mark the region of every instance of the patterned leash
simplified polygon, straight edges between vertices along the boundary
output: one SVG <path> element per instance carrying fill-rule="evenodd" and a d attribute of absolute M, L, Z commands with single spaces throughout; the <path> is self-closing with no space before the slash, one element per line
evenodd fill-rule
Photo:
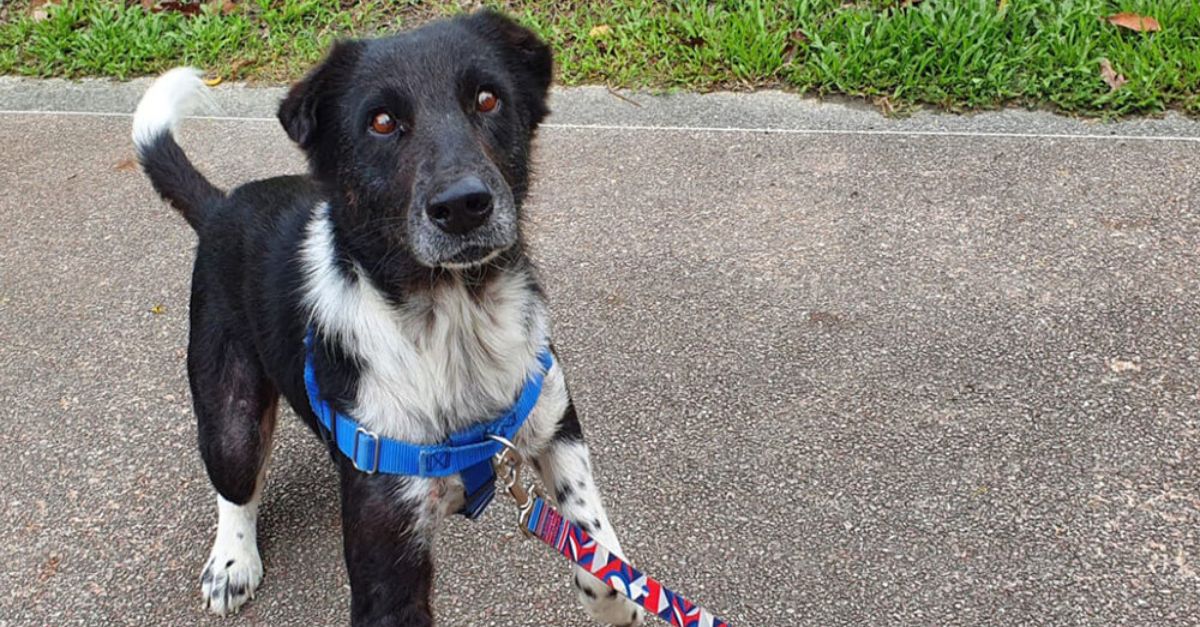
<path fill-rule="evenodd" d="M 519 480 L 523 459 L 511 442 L 492 436 L 506 446 L 495 458 L 496 475 L 502 482 L 505 489 L 515 500 L 518 506 L 522 531 L 537 538 L 632 601 L 675 627 L 729 627 L 729 623 L 701 607 L 697 606 L 615 555 L 572 522 L 563 518 L 555 508 L 545 500 L 539 488 L 526 486 Z"/>

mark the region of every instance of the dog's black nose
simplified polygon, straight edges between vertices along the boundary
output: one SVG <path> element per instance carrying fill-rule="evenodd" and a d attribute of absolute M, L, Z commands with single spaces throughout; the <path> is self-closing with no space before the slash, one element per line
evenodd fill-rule
<path fill-rule="evenodd" d="M 464 234 L 483 224 L 492 211 L 492 194 L 482 180 L 475 176 L 467 176 L 452 183 L 435 196 L 429 203 L 426 209 L 426 213 L 434 224 L 447 233 L 458 235 Z"/>

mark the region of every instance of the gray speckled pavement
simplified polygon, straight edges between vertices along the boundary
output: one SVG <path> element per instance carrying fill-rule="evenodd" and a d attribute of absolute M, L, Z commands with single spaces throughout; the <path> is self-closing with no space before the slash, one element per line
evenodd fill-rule
<path fill-rule="evenodd" d="M 541 134 L 529 232 L 554 305 L 558 340 L 591 441 L 600 483 L 632 561 L 742 627 L 808 625 L 1188 625 L 1200 617 L 1200 124 L 1178 116 L 1107 125 L 1014 111 L 965 117 L 924 115 L 893 122 L 867 110 L 776 93 L 613 97 L 601 88 L 557 91 L 554 117 Z M 132 165 L 127 116 L 145 83 L 0 81 L 0 455 L 3 513 L 0 625 L 337 625 L 346 621 L 348 600 L 332 471 L 320 448 L 295 421 L 284 420 L 259 525 L 267 578 L 256 598 L 234 619 L 208 618 L 200 604 L 198 578 L 215 523 L 215 506 L 196 451 L 183 362 L 193 236 Z M 442 626 L 588 625 L 571 596 L 566 565 L 539 544 L 518 541 L 509 504 L 499 501 L 481 523 L 451 522 L 440 543 L 436 607 Z M 222 186 L 302 168 L 302 160 L 270 118 L 279 90 L 218 87 L 213 118 L 186 122 L 181 142 L 200 167 Z"/>

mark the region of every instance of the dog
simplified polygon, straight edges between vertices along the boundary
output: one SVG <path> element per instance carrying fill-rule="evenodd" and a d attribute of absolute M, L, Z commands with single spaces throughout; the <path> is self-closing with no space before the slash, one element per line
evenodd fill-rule
<path fill-rule="evenodd" d="M 600 501 L 581 427 L 558 359 L 553 353 L 547 302 L 521 238 L 522 205 L 529 186 L 531 141 L 545 116 L 553 63 L 550 48 L 533 33 L 501 14 L 483 10 L 384 38 L 340 41 L 281 101 L 277 119 L 308 159 L 309 174 L 252 181 L 225 193 L 196 169 L 175 140 L 175 127 L 207 90 L 197 70 L 179 67 L 157 78 L 136 108 L 132 134 L 139 161 L 155 189 L 199 235 L 191 289 L 187 369 L 197 423 L 200 454 L 217 495 L 218 529 L 200 580 L 205 606 L 221 616 L 236 611 L 252 597 L 264 577 L 255 530 L 281 395 L 328 446 L 340 478 L 345 561 L 351 585 L 351 624 L 431 626 L 432 551 L 439 524 L 465 502 L 462 476 L 428 477 L 375 473 L 341 451 L 314 408 L 305 382 L 308 368 L 332 410 L 353 418 L 369 436 L 428 446 L 495 417 L 510 407 L 530 377 L 542 376 L 540 396 L 512 441 L 533 465 L 563 514 L 620 556 L 620 543 Z M 644 612 L 583 568 L 570 578 L 587 613 L 602 624 L 641 625 Z"/>

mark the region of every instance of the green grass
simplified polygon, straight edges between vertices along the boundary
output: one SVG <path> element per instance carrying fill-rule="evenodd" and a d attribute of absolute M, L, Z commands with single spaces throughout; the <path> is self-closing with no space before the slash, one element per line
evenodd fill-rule
<path fill-rule="evenodd" d="M 816 93 L 873 98 L 894 108 L 925 102 L 954 110 L 988 108 L 1010 104 L 1053 107 L 1075 113 L 1107 116 L 1177 109 L 1200 115 L 1200 0 L 1009 0 L 1002 9 L 998 0 L 926 0 L 908 8 L 897 0 L 684 1 L 644 0 L 517 0 L 486 3 L 506 10 L 547 38 L 555 49 L 562 84 L 598 83 L 630 87 L 699 89 L 777 87 Z M 40 76 L 109 76 L 119 78 L 155 73 L 181 63 L 195 64 L 221 76 L 270 81 L 294 79 L 316 60 L 334 37 L 382 34 L 461 10 L 457 0 L 352 3 L 335 0 L 251 0 L 224 14 L 207 3 L 199 16 L 146 12 L 140 5 L 96 0 L 63 0 L 44 20 L 35 20 L 27 6 L 12 6 L 0 28 L 0 73 Z M 1100 18 L 1121 11 L 1157 17 L 1163 28 L 1154 34 L 1123 31 Z M 1113 92 L 1099 76 L 1102 57 L 1129 81 Z"/>

